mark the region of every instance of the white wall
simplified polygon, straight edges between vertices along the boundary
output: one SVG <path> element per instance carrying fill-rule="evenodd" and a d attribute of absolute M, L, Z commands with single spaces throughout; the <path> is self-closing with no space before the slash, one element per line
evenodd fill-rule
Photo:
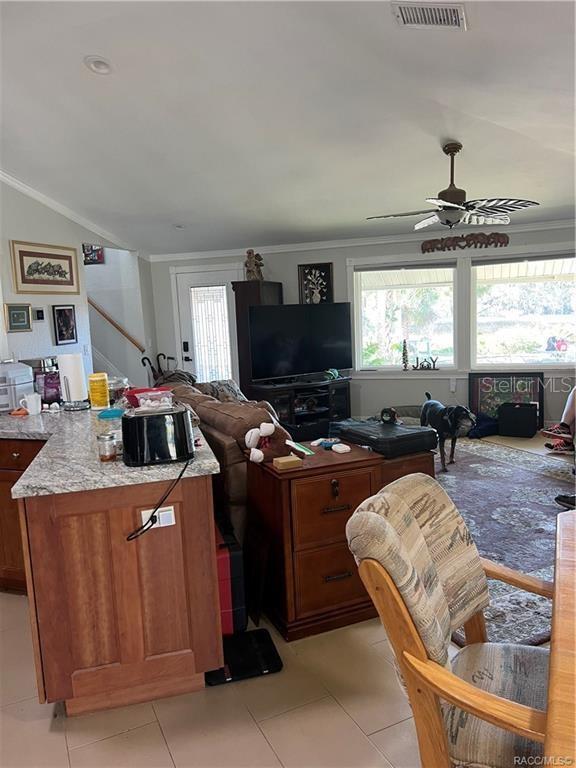
<path fill-rule="evenodd" d="M 85 270 L 87 295 L 100 306 L 149 352 L 152 345 L 152 339 L 145 322 L 141 284 L 141 270 L 145 274 L 149 266 L 141 262 L 136 253 L 125 250 L 105 248 L 105 264 L 86 265 Z M 94 365 L 99 368 L 103 366 L 110 374 L 120 372 L 129 378 L 132 383 L 145 386 L 148 382 L 146 372 L 141 363 L 142 353 L 91 306 L 89 312 L 92 343 L 95 353 Z"/>
<path fill-rule="evenodd" d="M 101 238 L 67 218 L 3 183 L 0 186 L 0 276 L 3 302 L 16 303 L 30 303 L 33 308 L 44 308 L 44 322 L 34 322 L 32 332 L 10 333 L 6 335 L 7 353 L 16 359 L 41 357 L 76 352 L 83 353 L 85 369 L 89 373 L 92 369 L 91 342 L 85 278 L 82 254 L 82 242 L 102 243 Z M 66 246 L 76 248 L 78 257 L 77 262 L 80 290 L 80 294 L 17 294 L 14 290 L 10 244 L 10 240 L 16 240 Z M 78 343 L 73 345 L 57 346 L 54 341 L 54 333 L 52 319 L 52 304 L 70 303 L 75 305 L 78 334 Z M 4 323 L 2 311 L 2 328 Z"/>
<path fill-rule="evenodd" d="M 264 275 L 266 279 L 280 281 L 283 285 L 285 303 L 298 303 L 298 264 L 318 262 L 333 262 L 334 301 L 352 301 L 348 285 L 348 261 L 389 259 L 398 264 L 407 263 L 420 255 L 420 243 L 428 237 L 411 235 L 404 238 L 384 238 L 372 243 L 361 241 L 297 246 L 273 247 L 268 250 L 257 248 L 264 258 Z M 468 404 L 468 368 L 458 371 L 433 375 L 410 372 L 386 373 L 357 372 L 352 376 L 352 413 L 363 417 L 376 414 L 385 405 L 417 404 L 423 401 L 426 389 L 443 402 Z M 170 266 L 176 266 L 227 263 L 237 261 L 243 250 L 220 253 L 185 256 L 152 262 L 151 267 L 158 348 L 167 354 L 180 355 L 176 347 L 171 305 Z M 561 227 L 534 229 L 509 226 L 510 244 L 508 248 L 473 252 L 494 256 L 541 253 L 574 249 L 574 231 L 570 222 Z M 545 420 L 557 420 L 560 416 L 567 391 L 574 383 L 574 376 L 559 371 L 547 385 L 545 400 Z M 455 379 L 456 391 L 451 393 L 451 379 Z M 441 253 L 431 257 L 437 260 L 443 257 Z M 437 231 L 430 238 L 441 236 Z"/>

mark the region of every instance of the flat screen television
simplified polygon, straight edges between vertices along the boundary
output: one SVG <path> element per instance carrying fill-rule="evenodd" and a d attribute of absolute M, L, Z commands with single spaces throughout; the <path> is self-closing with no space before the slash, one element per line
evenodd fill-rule
<path fill-rule="evenodd" d="M 253 380 L 275 379 L 317 373 L 333 368 L 340 370 L 353 368 L 350 303 L 323 303 L 295 305 L 263 305 L 249 308 L 249 323 L 252 375 Z"/>

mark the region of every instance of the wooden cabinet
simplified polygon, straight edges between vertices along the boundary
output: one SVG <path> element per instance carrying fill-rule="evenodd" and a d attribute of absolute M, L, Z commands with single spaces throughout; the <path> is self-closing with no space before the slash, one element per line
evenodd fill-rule
<path fill-rule="evenodd" d="M 310 382 L 303 381 L 279 384 L 253 384 L 250 389 L 250 396 L 256 400 L 267 400 L 273 405 L 281 422 L 291 434 L 293 439 L 300 442 L 312 440 L 327 435 L 330 421 L 341 421 L 350 417 L 350 377 L 343 377 L 333 380 Z"/>
<path fill-rule="evenodd" d="M 167 483 L 127 486 L 88 492 L 28 498 L 21 505 L 21 518 L 30 548 L 25 553 L 32 591 L 31 600 L 38 681 L 42 699 L 52 702 L 64 699 L 69 715 L 193 691 L 204 686 L 203 672 L 220 667 L 223 663 L 210 476 L 183 479 L 171 494 L 167 504 L 174 507 L 175 524 L 151 530 L 133 541 L 126 541 L 129 533 L 142 524 L 142 512 L 151 511 L 168 486 Z"/>
<path fill-rule="evenodd" d="M 236 281 L 232 283 L 233 290 L 235 294 L 236 324 L 239 367 L 239 383 L 242 390 L 248 397 L 252 397 L 251 390 L 252 377 L 249 326 L 249 310 L 251 306 L 283 304 L 283 288 L 281 283 L 272 281 L 253 281 Z"/>
<path fill-rule="evenodd" d="M 22 592 L 26 592 L 26 584 L 20 527 L 17 502 L 11 498 L 11 489 L 43 445 L 43 441 L 27 440 L 0 440 L 0 589 Z"/>
<path fill-rule="evenodd" d="M 348 455 L 316 449 L 315 455 L 306 458 L 302 468 L 279 472 L 270 465 L 248 463 L 248 526 L 245 543 L 249 573 L 259 572 L 254 562 L 266 555 L 267 567 L 258 584 L 250 585 L 252 590 L 263 587 L 263 608 L 288 641 L 376 616 L 376 611 L 361 582 L 354 559 L 348 549 L 345 533 L 346 522 L 360 503 L 391 481 L 412 472 L 422 472 L 434 476 L 433 454 L 429 452 L 389 460 L 353 445 Z"/>

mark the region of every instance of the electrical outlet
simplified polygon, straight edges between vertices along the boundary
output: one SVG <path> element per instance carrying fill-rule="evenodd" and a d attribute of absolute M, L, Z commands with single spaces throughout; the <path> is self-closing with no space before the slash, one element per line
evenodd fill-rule
<path fill-rule="evenodd" d="M 166 507 L 159 510 L 159 525 L 162 527 L 168 526 L 175 525 L 175 515 L 173 507 Z"/>
<path fill-rule="evenodd" d="M 157 516 L 157 522 L 152 526 L 157 528 L 175 525 L 175 512 L 173 506 L 160 507 L 156 514 Z M 154 509 L 141 510 L 142 524 L 145 524 L 150 517 Z"/>
<path fill-rule="evenodd" d="M 457 381 L 455 377 L 451 377 L 450 380 L 450 392 L 452 393 L 456 393 L 457 387 Z"/>

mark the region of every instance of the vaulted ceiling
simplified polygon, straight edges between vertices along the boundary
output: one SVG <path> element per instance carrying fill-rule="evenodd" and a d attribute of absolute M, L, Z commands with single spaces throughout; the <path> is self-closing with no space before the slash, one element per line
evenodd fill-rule
<path fill-rule="evenodd" d="M 1 168 L 138 248 L 155 253 L 218 249 L 411 232 L 414 219 L 366 222 L 367 215 L 425 208 L 424 199 L 447 186 L 448 163 L 440 148 L 443 140 L 454 137 L 465 145 L 457 159 L 456 182 L 472 196 L 524 197 L 542 202 L 540 207 L 513 215 L 513 223 L 557 220 L 574 215 L 574 5 L 570 2 L 499 2 L 465 2 L 469 31 L 401 29 L 386 2 L 2 2 Z M 92 74 L 82 62 L 91 53 L 108 58 L 114 70 L 108 77 Z"/>

